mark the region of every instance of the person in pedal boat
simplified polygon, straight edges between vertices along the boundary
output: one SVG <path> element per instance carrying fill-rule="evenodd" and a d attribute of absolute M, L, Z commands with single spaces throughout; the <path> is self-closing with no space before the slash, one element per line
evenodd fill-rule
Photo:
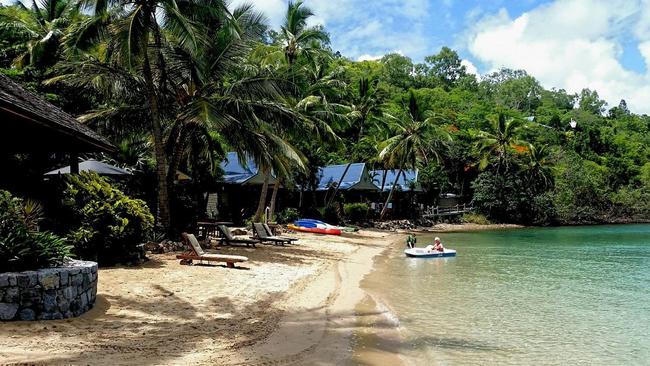
<path fill-rule="evenodd" d="M 444 252 L 444 248 L 439 237 L 435 237 L 434 242 L 434 246 L 433 248 L 435 251 Z"/>

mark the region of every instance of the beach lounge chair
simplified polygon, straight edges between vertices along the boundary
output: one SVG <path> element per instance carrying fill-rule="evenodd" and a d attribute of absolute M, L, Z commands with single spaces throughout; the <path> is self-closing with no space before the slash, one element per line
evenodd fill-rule
<path fill-rule="evenodd" d="M 235 238 L 232 234 L 229 228 L 224 225 L 218 225 L 217 228 L 221 234 L 222 237 L 220 239 L 224 245 L 233 245 L 242 244 L 255 247 L 255 244 L 259 243 L 259 241 L 253 239 Z"/>
<path fill-rule="evenodd" d="M 296 238 L 287 237 L 285 236 L 275 235 L 273 231 L 269 226 L 267 223 L 262 223 L 263 226 L 265 230 L 269 236 L 274 236 L 276 237 L 285 239 L 289 241 L 289 243 L 294 243 L 292 242 L 297 241 L 300 239 Z"/>
<path fill-rule="evenodd" d="M 294 239 L 285 237 L 275 236 L 270 232 L 266 230 L 265 224 L 259 223 L 253 223 L 253 230 L 257 237 L 261 242 L 271 242 L 271 243 L 284 245 L 285 243 L 290 244 Z"/>
<path fill-rule="evenodd" d="M 188 248 L 188 251 L 176 256 L 177 259 L 181 259 L 181 264 L 190 264 L 194 261 L 205 262 L 225 262 L 228 268 L 235 268 L 235 263 L 248 261 L 248 258 L 244 256 L 232 255 L 226 255 L 206 253 L 202 248 L 196 237 L 192 234 L 182 233 L 182 240 Z"/>

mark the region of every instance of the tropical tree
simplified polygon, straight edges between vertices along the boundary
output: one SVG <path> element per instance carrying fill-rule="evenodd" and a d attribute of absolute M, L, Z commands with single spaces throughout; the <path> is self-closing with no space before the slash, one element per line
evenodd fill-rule
<path fill-rule="evenodd" d="M 445 146 L 445 141 L 450 139 L 449 134 L 434 123 L 440 118 L 430 110 L 421 111 L 414 93 L 411 89 L 408 94 L 408 103 L 398 115 L 384 113 L 388 129 L 392 132 L 391 137 L 382 142 L 382 146 L 379 157 L 387 167 L 397 167 L 398 172 L 380 215 L 381 220 L 386 215 L 388 205 L 392 198 L 399 178 L 402 174 L 404 169 L 415 169 L 419 163 L 426 164 L 433 159 L 440 160 L 439 152 Z"/>
<path fill-rule="evenodd" d="M 510 153 L 514 148 L 520 146 L 525 147 L 529 144 L 519 138 L 520 129 L 524 126 L 523 120 L 515 118 L 510 118 L 501 112 L 489 118 L 489 129 L 487 130 L 478 132 L 476 145 L 480 156 L 480 160 L 479 169 L 485 169 L 492 158 L 496 158 L 496 170 L 499 174 L 502 169 L 508 170 L 510 161 Z"/>
<path fill-rule="evenodd" d="M 74 20 L 80 17 L 78 9 L 68 0 L 42 0 L 38 3 L 32 0 L 31 8 L 27 8 L 22 2 L 16 1 L 14 12 L 3 11 L 0 15 L 0 32 L 5 36 L 12 36 L 13 42 L 7 45 L 2 44 L 3 48 L 0 53 L 16 55 L 13 61 L 13 65 L 18 68 L 30 66 L 41 69 L 51 66 L 57 62 L 61 54 L 61 43 L 67 28 Z"/>
<path fill-rule="evenodd" d="M 540 146 L 538 147 L 531 144 L 528 147 L 527 162 L 524 164 L 523 169 L 527 174 L 529 186 L 540 186 L 541 190 L 545 190 L 552 186 L 553 180 L 553 163 L 550 150 L 547 146 Z"/>
<path fill-rule="evenodd" d="M 294 64 L 300 54 L 305 54 L 308 58 L 310 54 L 321 52 L 321 44 L 329 42 L 329 36 L 319 27 L 311 27 L 307 26 L 307 20 L 314 15 L 311 9 L 303 5 L 303 1 L 289 1 L 285 21 L 281 28 L 281 40 L 284 46 L 284 53 L 287 62 L 290 66 Z"/>
<path fill-rule="evenodd" d="M 370 80 L 363 75 L 358 82 L 357 96 L 354 98 L 350 107 L 350 111 L 347 116 L 356 131 L 355 137 L 352 142 L 357 145 L 363 136 L 364 130 L 369 119 L 380 112 L 381 99 L 378 97 L 376 87 L 378 79 Z M 353 162 L 350 155 L 348 158 L 348 162 L 335 188 L 327 205 L 331 205 L 337 194 L 339 189 Z"/>
<path fill-rule="evenodd" d="M 210 131 L 216 131 L 227 144 L 242 156 L 252 155 L 261 167 L 270 166 L 271 154 L 280 151 L 289 151 L 288 145 L 272 133 L 271 122 L 283 120 L 287 124 L 302 118 L 281 102 L 283 91 L 281 86 L 265 68 L 247 63 L 245 57 L 256 40 L 260 39 L 266 28 L 261 15 L 253 11 L 251 5 L 244 5 L 230 12 L 223 2 L 186 1 L 182 2 L 137 2 L 111 26 L 111 39 L 108 43 L 111 57 L 104 62 L 93 58 L 64 65 L 62 75 L 51 81 L 66 80 L 70 83 L 102 90 L 106 99 L 115 103 L 92 113 L 95 118 L 128 120 L 129 112 L 144 106 L 144 118 L 150 122 L 157 168 L 159 217 L 163 227 L 169 227 L 169 191 L 176 169 L 190 142 L 203 136 L 202 140 L 208 142 Z"/>

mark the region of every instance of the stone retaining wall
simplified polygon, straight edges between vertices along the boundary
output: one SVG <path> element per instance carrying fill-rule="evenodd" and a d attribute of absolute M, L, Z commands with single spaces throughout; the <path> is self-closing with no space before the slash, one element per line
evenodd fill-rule
<path fill-rule="evenodd" d="M 0 273 L 0 320 L 44 320 L 68 318 L 78 316 L 87 311 L 94 306 L 96 297 L 98 275 L 96 262 L 71 260 L 65 266 L 34 271 Z"/>

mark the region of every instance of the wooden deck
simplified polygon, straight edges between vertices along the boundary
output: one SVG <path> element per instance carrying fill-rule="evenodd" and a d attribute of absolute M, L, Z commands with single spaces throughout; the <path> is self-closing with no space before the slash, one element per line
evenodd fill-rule
<path fill-rule="evenodd" d="M 447 207 L 443 207 L 435 206 L 427 207 L 421 217 L 427 218 L 431 218 L 448 216 L 461 215 L 461 214 L 473 211 L 474 208 L 472 204 L 464 204 L 460 205 L 456 204 L 458 205 Z"/>

